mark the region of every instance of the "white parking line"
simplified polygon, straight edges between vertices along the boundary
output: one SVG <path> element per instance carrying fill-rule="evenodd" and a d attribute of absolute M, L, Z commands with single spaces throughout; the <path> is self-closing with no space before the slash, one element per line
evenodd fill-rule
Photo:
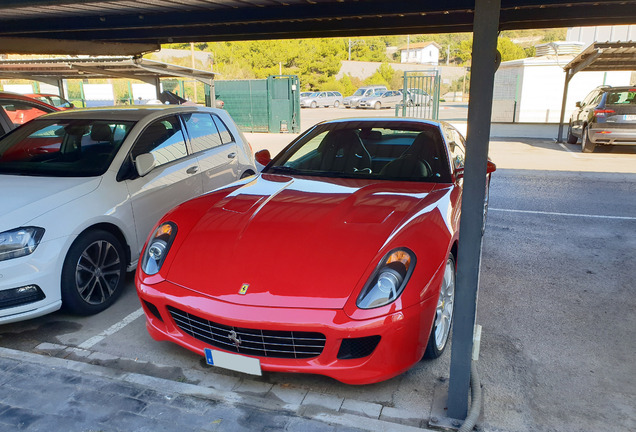
<path fill-rule="evenodd" d="M 117 323 L 113 325 L 99 334 L 90 338 L 79 345 L 78 344 L 78 348 L 85 349 L 89 349 L 107 337 L 115 333 L 123 328 L 138 318 L 143 315 L 143 309 L 139 307 L 139 309 L 130 314 L 126 317 Z"/>
<path fill-rule="evenodd" d="M 576 158 L 580 158 L 583 156 L 577 153 L 576 153 L 569 149 L 562 143 L 558 143 L 560 147 L 561 147 L 569 153 L 572 157 Z"/>
<path fill-rule="evenodd" d="M 545 215 L 564 216 L 573 217 L 594 218 L 603 219 L 626 220 L 636 220 L 636 217 L 622 216 L 599 215 L 581 214 L 566 213 L 554 212 L 536 211 L 526 210 L 502 209 L 489 207 L 488 211 L 496 211 L 516 213 L 534 214 Z"/>

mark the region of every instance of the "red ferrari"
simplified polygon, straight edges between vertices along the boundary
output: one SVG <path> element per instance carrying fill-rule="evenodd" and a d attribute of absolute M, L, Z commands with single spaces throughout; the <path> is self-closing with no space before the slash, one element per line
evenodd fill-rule
<path fill-rule="evenodd" d="M 448 123 L 409 119 L 362 118 L 323 122 L 309 129 L 270 162 L 266 150 L 256 155 L 265 166 L 262 173 L 182 204 L 164 216 L 148 240 L 137 270 L 136 284 L 152 338 L 172 341 L 204 356 L 209 364 L 257 375 L 263 370 L 323 374 L 349 384 L 366 384 L 389 379 L 409 369 L 423 357 L 438 358 L 447 346 L 453 315 L 458 234 L 463 181 L 464 138 Z M 489 161 L 488 176 L 496 169 Z"/>

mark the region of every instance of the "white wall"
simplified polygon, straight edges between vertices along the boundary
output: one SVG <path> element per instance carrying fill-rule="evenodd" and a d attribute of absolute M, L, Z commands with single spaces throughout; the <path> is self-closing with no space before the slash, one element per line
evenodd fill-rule
<path fill-rule="evenodd" d="M 542 66 L 526 67 L 523 74 L 523 80 L 518 108 L 518 122 L 544 122 L 548 123 L 559 122 L 565 77 L 565 73 L 561 67 L 555 66 Z M 615 72 L 581 72 L 575 75 L 569 84 L 565 115 L 566 122 L 574 108 L 576 101 L 580 101 L 594 88 L 600 85 L 629 85 L 631 72 L 613 71 Z"/>
<path fill-rule="evenodd" d="M 501 65 L 495 76 L 495 86 L 493 94 L 493 107 L 492 120 L 498 122 L 512 122 L 514 117 L 515 122 L 541 123 L 558 123 L 560 119 L 560 114 L 565 78 L 563 66 L 569 62 L 570 58 L 562 58 L 558 60 L 553 56 L 542 58 L 536 58 L 506 62 Z M 581 100 L 594 88 L 600 85 L 630 85 L 631 72 L 613 71 L 615 72 L 581 72 L 575 75 L 569 85 L 565 114 L 566 122 L 571 112 L 575 109 L 575 103 Z"/>

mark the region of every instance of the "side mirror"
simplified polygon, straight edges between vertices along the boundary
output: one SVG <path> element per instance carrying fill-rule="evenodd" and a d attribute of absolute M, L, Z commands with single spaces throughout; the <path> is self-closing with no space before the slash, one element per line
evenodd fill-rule
<path fill-rule="evenodd" d="M 140 177 L 142 177 L 149 173 L 156 165 L 156 161 L 154 156 L 150 153 L 144 153 L 137 156 L 135 160 L 135 167 L 137 172 Z"/>
<path fill-rule="evenodd" d="M 264 166 L 269 164 L 271 161 L 271 155 L 269 151 L 270 150 L 265 149 L 259 151 L 255 153 L 255 158 L 258 163 Z"/>
<path fill-rule="evenodd" d="M 581 101 L 577 101 L 575 104 L 576 107 L 579 108 L 581 107 Z"/>
<path fill-rule="evenodd" d="M 488 160 L 487 163 L 487 174 L 489 174 L 495 171 L 496 171 L 496 166 L 492 161 Z"/>
<path fill-rule="evenodd" d="M 492 161 L 488 160 L 487 163 L 487 174 L 490 174 L 496 171 L 496 166 Z M 457 168 L 455 172 L 455 176 L 457 180 L 458 180 L 464 177 L 464 168 Z"/>

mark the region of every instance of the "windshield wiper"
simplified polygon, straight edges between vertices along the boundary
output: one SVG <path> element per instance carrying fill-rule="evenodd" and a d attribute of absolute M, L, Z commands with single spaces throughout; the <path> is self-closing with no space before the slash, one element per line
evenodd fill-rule
<path fill-rule="evenodd" d="M 279 166 L 273 166 L 269 168 L 272 170 L 274 170 L 283 173 L 298 173 L 299 171 L 298 169 L 288 166 L 281 165 Z"/>

